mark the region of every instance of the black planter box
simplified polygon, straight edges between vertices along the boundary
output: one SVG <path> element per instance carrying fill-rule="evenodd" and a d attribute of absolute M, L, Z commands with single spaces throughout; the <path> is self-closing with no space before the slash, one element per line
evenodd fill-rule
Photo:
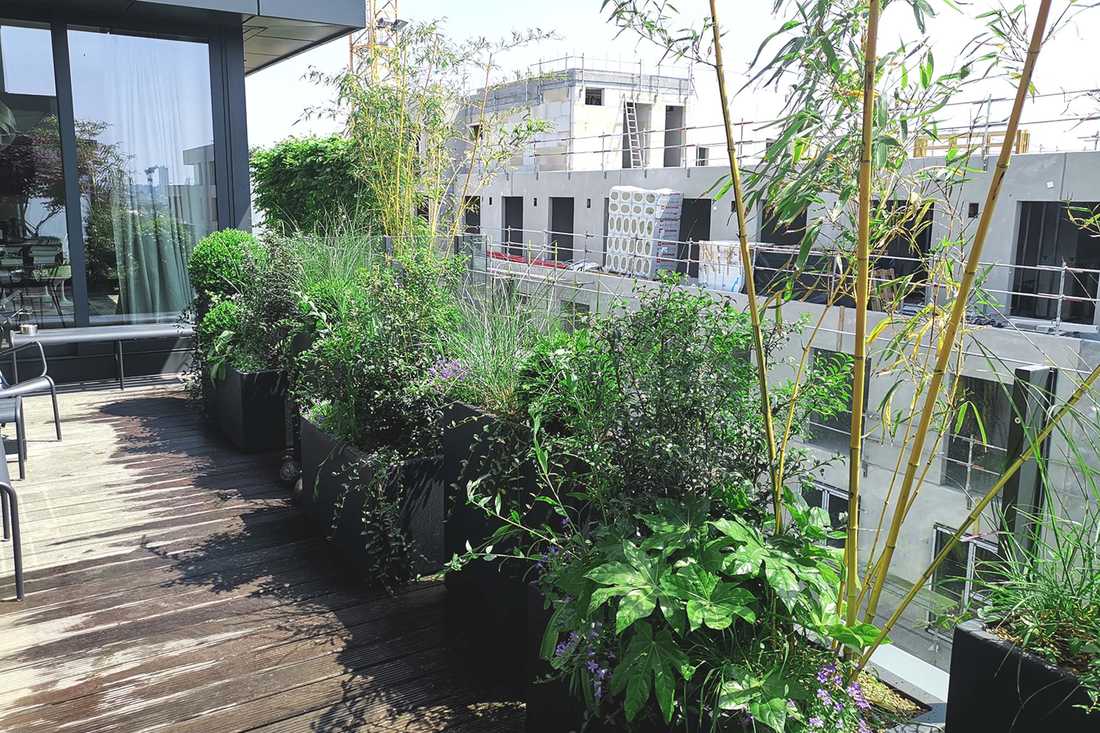
<path fill-rule="evenodd" d="M 527 681 L 525 645 L 527 634 L 527 585 L 523 576 L 527 567 L 514 563 L 474 561 L 459 571 L 449 571 L 446 575 L 448 622 L 450 634 L 461 658 L 465 659 L 472 673 L 489 682 L 507 684 L 521 693 Z M 492 535 L 499 524 L 480 509 L 467 504 L 467 484 L 488 472 L 501 459 L 500 446 L 494 439 L 499 423 L 496 417 L 464 404 L 454 404 L 445 411 L 443 419 L 443 462 L 446 491 L 446 520 L 443 528 L 446 558 L 464 554 L 467 546 L 478 547 Z M 519 478 L 517 491 L 532 491 L 534 484 L 534 472 Z"/>
<path fill-rule="evenodd" d="M 954 631 L 946 719 L 946 733 L 969 733 L 973 731 L 996 731 L 1000 733 L 1031 733 L 1038 731 L 1053 733 L 1095 733 L 1100 730 L 1100 713 L 1087 714 L 1077 706 L 1088 703 L 1088 696 L 1074 675 L 1020 649 L 987 631 L 980 622 L 973 621 L 958 625 Z"/>
<path fill-rule="evenodd" d="M 302 487 L 300 503 L 317 528 L 330 539 L 353 568 L 366 553 L 362 536 L 361 514 L 363 509 L 364 493 L 353 489 L 359 480 L 359 470 L 366 460 L 360 450 L 333 437 L 307 419 L 301 418 Z M 407 461 L 399 469 L 395 479 L 404 491 L 404 502 L 401 507 L 401 523 L 420 557 L 416 570 L 420 573 L 438 572 L 443 562 L 443 484 L 441 478 L 442 460 L 440 456 L 428 456 Z M 342 500 L 343 504 L 338 511 L 337 506 Z"/>
<path fill-rule="evenodd" d="M 583 702 L 572 696 L 564 681 L 556 679 L 547 679 L 553 670 L 541 656 L 540 650 L 543 636 L 553 611 L 545 607 L 545 597 L 537 588 L 529 587 L 527 596 L 528 606 L 527 634 L 525 643 L 527 682 L 524 694 L 526 712 L 525 733 L 562 733 L 568 731 L 581 731 L 585 716 L 585 706 Z M 591 723 L 586 730 L 595 732 L 600 729 Z"/>
<path fill-rule="evenodd" d="M 214 380 L 207 405 L 208 414 L 213 418 L 221 431 L 239 450 L 247 453 L 268 452 L 282 449 L 285 444 L 285 408 L 286 380 L 282 371 L 267 371 L 251 373 L 243 373 L 227 366 L 223 378 Z"/>

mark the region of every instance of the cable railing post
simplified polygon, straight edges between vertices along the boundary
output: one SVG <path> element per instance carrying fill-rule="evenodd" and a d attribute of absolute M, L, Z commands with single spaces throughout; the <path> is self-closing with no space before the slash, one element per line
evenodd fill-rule
<path fill-rule="evenodd" d="M 1059 290 L 1056 308 L 1057 308 L 1055 320 L 1055 335 L 1060 335 L 1061 331 L 1062 314 L 1065 295 L 1065 284 L 1067 272 L 1067 264 L 1063 259 L 1059 277 Z"/>

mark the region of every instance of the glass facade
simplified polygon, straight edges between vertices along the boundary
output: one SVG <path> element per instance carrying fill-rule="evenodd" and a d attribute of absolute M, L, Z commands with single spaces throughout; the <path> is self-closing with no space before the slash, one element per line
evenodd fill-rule
<path fill-rule="evenodd" d="M 216 188 L 210 173 L 213 163 L 213 138 L 208 49 L 203 43 L 75 30 L 68 32 L 90 319 L 91 325 L 172 320 L 190 303 L 192 292 L 187 273 L 187 260 L 196 242 L 216 228 Z"/>
<path fill-rule="evenodd" d="M 0 316 L 18 323 L 33 323 L 45 327 L 73 326 L 72 271 L 66 223 L 66 204 L 51 37 L 49 28 L 0 22 L 0 248 Z"/>
<path fill-rule="evenodd" d="M 214 123 L 209 45 L 204 42 L 66 28 L 52 32 L 48 26 L 0 20 L 0 315 L 18 324 L 31 322 L 43 328 L 175 321 L 193 298 L 186 265 L 196 241 L 218 228 L 218 191 L 215 179 Z M 67 125 L 64 103 L 71 88 L 72 121 Z M 68 58 L 67 68 L 55 68 L 55 60 Z"/>

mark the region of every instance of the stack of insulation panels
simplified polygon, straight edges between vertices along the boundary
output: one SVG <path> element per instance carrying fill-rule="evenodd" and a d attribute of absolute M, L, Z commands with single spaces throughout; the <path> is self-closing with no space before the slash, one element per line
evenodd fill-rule
<path fill-rule="evenodd" d="M 676 270 L 678 243 L 683 197 L 681 192 L 668 189 L 649 190 L 631 186 L 615 186 L 610 189 L 608 208 L 608 231 L 605 266 L 608 271 L 641 278 L 654 278 L 660 269 Z"/>

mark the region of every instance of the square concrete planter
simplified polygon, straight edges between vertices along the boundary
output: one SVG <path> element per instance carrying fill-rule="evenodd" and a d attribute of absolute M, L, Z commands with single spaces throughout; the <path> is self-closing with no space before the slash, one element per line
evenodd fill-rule
<path fill-rule="evenodd" d="M 209 392 L 208 411 L 222 433 L 243 453 L 256 453 L 280 450 L 285 446 L 286 434 L 285 410 L 286 380 L 284 373 L 276 370 L 246 373 L 227 366 L 223 377 L 214 381 Z"/>
<path fill-rule="evenodd" d="M 1087 703 L 1088 697 L 1075 675 L 1019 648 L 990 632 L 980 622 L 972 621 L 957 626 L 954 631 L 946 719 L 946 733 L 969 733 L 973 731 L 996 731 L 1000 733 L 1095 733 L 1100 730 L 1100 713 L 1087 714 L 1077 706 Z"/>
<path fill-rule="evenodd" d="M 301 504 L 315 526 L 331 540 L 352 569 L 367 552 L 363 542 L 361 517 L 365 499 L 362 487 L 365 456 L 359 449 L 335 438 L 304 417 L 301 422 L 302 480 Z M 436 455 L 407 460 L 392 475 L 387 490 L 396 493 L 400 489 L 403 495 L 400 511 L 401 525 L 420 557 L 416 569 L 422 573 L 438 572 L 443 560 L 443 484 L 441 478 L 442 457 Z"/>

